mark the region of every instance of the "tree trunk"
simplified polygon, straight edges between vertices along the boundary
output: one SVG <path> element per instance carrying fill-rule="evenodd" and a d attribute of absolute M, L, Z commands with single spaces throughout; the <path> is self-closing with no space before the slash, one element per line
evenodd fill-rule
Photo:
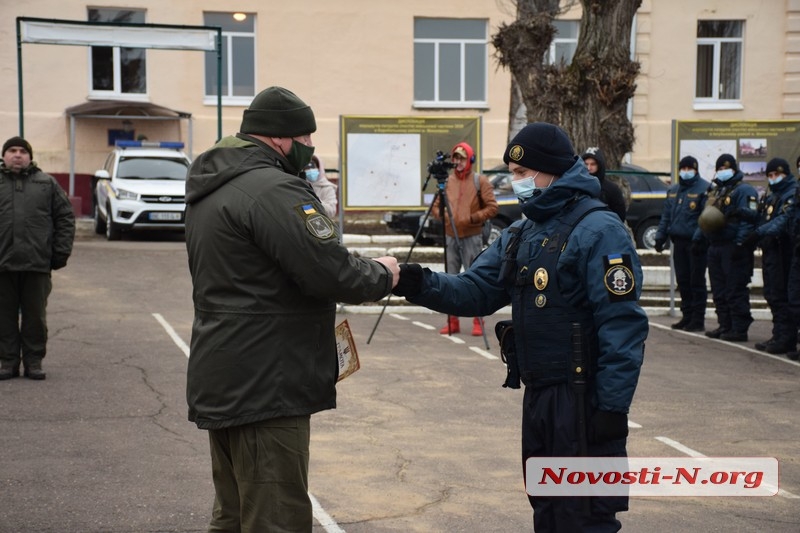
<path fill-rule="evenodd" d="M 605 152 L 608 168 L 619 168 L 625 153 L 632 151 L 634 140 L 633 127 L 627 116 L 628 101 L 633 97 L 636 87 L 635 80 L 639 70 L 639 64 L 630 58 L 630 42 L 632 25 L 635 14 L 642 0 L 581 0 L 583 11 L 577 48 L 572 63 L 564 69 L 560 88 L 557 92 L 561 95 L 561 125 L 568 133 L 579 152 L 590 146 L 598 146 Z"/>
<path fill-rule="evenodd" d="M 560 104 L 557 92 L 550 90 L 554 76 L 558 76 L 558 69 L 548 64 L 546 59 L 555 31 L 552 21 L 559 12 L 559 0 L 518 0 L 517 5 L 517 19 L 509 25 L 503 24 L 492 38 L 496 58 L 501 66 L 508 68 L 518 86 L 527 110 L 527 121 L 541 121 L 558 123 Z"/>
<path fill-rule="evenodd" d="M 630 59 L 630 39 L 634 16 L 642 0 L 580 0 L 583 8 L 578 44 L 571 65 L 550 65 L 546 59 L 555 31 L 552 21 L 559 13 L 559 2 L 555 0 L 517 0 L 517 20 L 509 25 L 502 25 L 492 39 L 496 58 L 501 66 L 508 68 L 519 87 L 527 112 L 528 121 L 543 121 L 560 125 L 568 133 L 578 153 L 591 146 L 598 146 L 604 151 L 609 169 L 619 168 L 625 153 L 632 151 L 634 140 L 633 128 L 627 116 L 627 104 L 634 94 L 640 65 Z"/>

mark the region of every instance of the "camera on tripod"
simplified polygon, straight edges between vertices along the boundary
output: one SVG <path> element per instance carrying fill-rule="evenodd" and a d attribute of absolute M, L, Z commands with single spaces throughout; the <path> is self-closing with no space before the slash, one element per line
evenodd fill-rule
<path fill-rule="evenodd" d="M 446 181 L 448 177 L 449 170 L 456 167 L 456 165 L 448 160 L 451 156 L 441 151 L 437 151 L 434 160 L 428 163 L 427 167 L 429 174 L 435 178 L 439 183 Z"/>

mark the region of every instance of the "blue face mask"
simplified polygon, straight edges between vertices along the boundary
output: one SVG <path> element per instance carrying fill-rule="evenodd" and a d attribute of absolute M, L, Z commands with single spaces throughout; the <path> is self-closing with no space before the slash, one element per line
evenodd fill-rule
<path fill-rule="evenodd" d="M 305 170 L 306 179 L 310 182 L 316 182 L 319 178 L 320 173 L 319 169 L 314 168 L 310 168 Z"/>
<path fill-rule="evenodd" d="M 717 172 L 715 177 L 720 181 L 724 182 L 728 180 L 733 177 L 734 173 L 733 169 L 724 169 L 717 171 Z"/>
<path fill-rule="evenodd" d="M 775 185 L 779 183 L 783 180 L 785 176 L 784 175 L 780 175 L 774 178 L 768 178 L 769 185 Z"/>
<path fill-rule="evenodd" d="M 539 172 L 537 172 L 532 176 L 518 180 L 512 181 L 511 185 L 514 192 L 521 202 L 529 199 L 534 196 L 538 196 L 546 187 L 537 187 L 535 184 L 535 179 Z"/>
<path fill-rule="evenodd" d="M 697 173 L 693 170 L 689 170 L 691 171 L 680 171 L 679 174 L 680 178 L 684 180 L 689 180 L 695 177 Z"/>

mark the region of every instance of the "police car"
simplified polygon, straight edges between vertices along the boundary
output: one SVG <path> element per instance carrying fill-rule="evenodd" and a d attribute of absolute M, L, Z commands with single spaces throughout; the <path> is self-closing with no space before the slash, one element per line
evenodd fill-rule
<path fill-rule="evenodd" d="M 97 234 L 104 234 L 108 240 L 119 240 L 123 232 L 141 229 L 164 229 L 185 230 L 184 220 L 185 206 L 185 182 L 190 160 L 183 151 L 184 143 L 178 142 L 117 141 L 115 148 L 107 157 L 104 168 L 95 172 L 93 182 L 93 207 L 94 229 Z"/>

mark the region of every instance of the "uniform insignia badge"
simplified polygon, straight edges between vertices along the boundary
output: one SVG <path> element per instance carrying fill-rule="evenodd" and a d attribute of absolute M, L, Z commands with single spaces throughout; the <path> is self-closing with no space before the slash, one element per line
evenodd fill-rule
<path fill-rule="evenodd" d="M 771 215 L 773 211 L 773 206 L 771 205 L 767 207 L 767 212 L 766 210 L 767 215 Z"/>
<path fill-rule="evenodd" d="M 325 216 L 317 211 L 313 204 L 303 204 L 295 207 L 296 211 L 304 220 L 307 231 L 316 238 L 323 240 L 336 236 L 336 230 L 330 220 Z"/>
<path fill-rule="evenodd" d="M 748 201 L 748 205 L 749 209 L 754 210 L 758 209 L 757 208 L 757 199 L 753 197 L 750 197 Z"/>
<path fill-rule="evenodd" d="M 509 158 L 514 161 L 518 161 L 521 160 L 524 154 L 524 149 L 519 145 L 514 145 L 509 152 Z"/>
<path fill-rule="evenodd" d="M 726 206 L 730 205 L 731 201 L 730 197 L 726 197 L 724 201 L 724 205 Z"/>
<path fill-rule="evenodd" d="M 538 268 L 534 274 L 534 283 L 537 289 L 541 291 L 546 288 L 549 280 L 549 276 L 545 268 Z"/>
<path fill-rule="evenodd" d="M 632 264 L 630 256 L 626 254 L 613 254 L 603 257 L 605 270 L 604 283 L 608 293 L 609 301 L 613 302 L 626 301 L 636 301 L 635 282 L 632 269 Z"/>
<path fill-rule="evenodd" d="M 689 209 L 691 210 L 695 210 L 697 206 L 696 202 L 693 201 L 689 203 Z"/>
<path fill-rule="evenodd" d="M 539 308 L 543 308 L 546 304 L 547 299 L 545 295 L 541 293 L 538 293 L 535 299 L 535 305 Z"/>

